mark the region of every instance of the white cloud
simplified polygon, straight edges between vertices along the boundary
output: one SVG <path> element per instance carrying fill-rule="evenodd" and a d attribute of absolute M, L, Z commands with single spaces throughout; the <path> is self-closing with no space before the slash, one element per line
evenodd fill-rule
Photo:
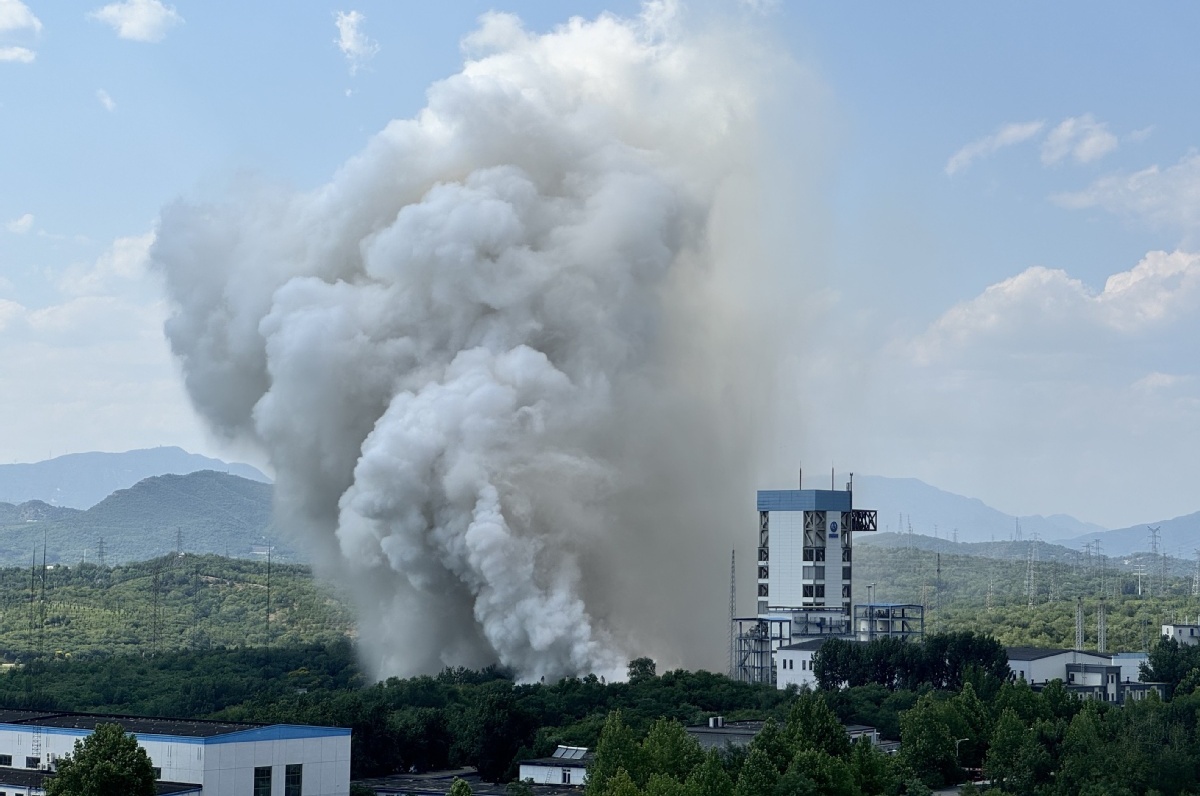
<path fill-rule="evenodd" d="M 950 309 L 915 335 L 894 334 L 888 340 L 870 330 L 857 342 L 842 328 L 825 343 L 834 354 L 803 371 L 804 384 L 827 377 L 830 366 L 839 368 L 838 389 L 807 391 L 806 445 L 835 451 L 838 462 L 855 459 L 860 471 L 918 477 L 943 488 L 987 499 L 993 506 L 1028 513 L 1067 512 L 1114 528 L 1196 511 L 1192 462 L 1200 439 L 1200 252 L 1148 252 L 1138 263 L 1093 287 L 1061 270 L 1034 267 L 995 284 Z M 1128 500 L 1135 491 L 1153 495 L 1153 502 Z"/>
<path fill-rule="evenodd" d="M 59 284 L 69 295 L 41 306 L 0 298 L 0 369 L 18 389 L 0 390 L 0 416 L 8 421 L 2 425 L 6 458 L 29 461 L 45 458 L 48 451 L 117 450 L 172 443 L 202 449 L 206 447 L 205 437 L 188 403 L 162 330 L 169 309 L 152 277 L 145 273 L 145 256 L 153 234 L 118 239 L 88 268 L 83 268 Z"/>
<path fill-rule="evenodd" d="M 1147 140 L 1155 130 L 1155 125 L 1151 125 L 1131 132 L 1125 137 L 1130 141 L 1135 142 L 1141 142 Z"/>
<path fill-rule="evenodd" d="M 157 42 L 162 40 L 170 28 L 183 23 L 183 19 L 173 7 L 164 5 L 160 0 L 125 0 L 101 7 L 88 15 L 111 26 L 121 38 L 140 42 Z"/>
<path fill-rule="evenodd" d="M 1184 385 L 1194 381 L 1194 377 L 1170 374 L 1157 371 L 1153 371 L 1138 379 L 1131 385 L 1134 389 L 1149 392 L 1171 389 L 1177 386 Z"/>
<path fill-rule="evenodd" d="M 914 361 L 925 366 L 940 361 L 975 361 L 987 351 L 1006 359 L 1017 354 L 1026 365 L 1041 357 L 1092 348 L 1101 343 L 1147 332 L 1200 311 L 1200 253 L 1150 251 L 1133 269 L 1110 276 L 1101 291 L 1095 292 L 1063 271 L 1036 266 L 990 287 L 975 298 L 951 308 L 914 341 L 909 350 Z"/>
<path fill-rule="evenodd" d="M 12 46 L 0 47 L 0 62 L 32 63 L 36 57 L 36 53 L 28 48 Z"/>
<path fill-rule="evenodd" d="M 29 30 L 35 32 L 40 32 L 43 24 L 21 0 L 0 0 L 0 32 L 6 32 L 22 30 Z"/>
<path fill-rule="evenodd" d="M 34 222 L 34 217 L 31 213 L 26 213 L 21 216 L 5 224 L 5 228 L 10 232 L 16 234 L 25 234 L 31 229 Z"/>
<path fill-rule="evenodd" d="M 1118 138 L 1108 131 L 1106 124 L 1097 122 L 1090 113 L 1066 119 L 1054 128 L 1047 136 L 1042 146 L 1041 159 L 1045 165 L 1055 165 L 1070 155 L 1078 163 L 1087 163 L 1098 159 L 1115 150 L 1118 145 Z"/>
<path fill-rule="evenodd" d="M 379 50 L 379 45 L 367 37 L 361 30 L 361 26 L 366 17 L 358 11 L 336 12 L 335 22 L 339 35 L 335 42 L 350 64 L 350 71 L 352 75 L 368 60 L 374 56 Z"/>
<path fill-rule="evenodd" d="M 92 266 L 70 268 L 58 279 L 58 286 L 64 293 L 74 296 L 100 295 L 110 292 L 121 282 L 132 282 L 141 279 L 146 273 L 150 248 L 156 239 L 153 231 L 142 235 L 117 238 Z"/>
<path fill-rule="evenodd" d="M 1067 208 L 1083 208 L 1098 207 L 1114 213 L 1143 219 L 1157 226 L 1176 227 L 1189 232 L 1200 228 L 1200 154 L 1192 150 L 1176 164 L 1163 169 L 1156 165 L 1131 174 L 1115 174 L 1098 179 L 1082 191 L 1057 195 L 1053 200 Z"/>
<path fill-rule="evenodd" d="M 1021 123 L 1012 123 L 1004 125 L 994 133 L 970 143 L 958 150 L 948 161 L 945 167 L 945 173 L 951 176 L 967 168 L 977 159 L 994 153 L 1000 149 L 1027 141 L 1040 133 L 1045 124 L 1041 120 Z"/>
<path fill-rule="evenodd" d="M 107 111 L 112 112 L 116 109 L 116 104 L 106 90 L 102 89 L 98 89 L 96 93 L 96 97 L 101 104 Z"/>

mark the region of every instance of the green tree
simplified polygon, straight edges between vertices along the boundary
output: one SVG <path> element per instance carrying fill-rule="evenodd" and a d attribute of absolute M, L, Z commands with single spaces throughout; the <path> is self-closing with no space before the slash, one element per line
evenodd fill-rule
<path fill-rule="evenodd" d="M 669 719 L 661 718 L 653 724 L 642 743 L 642 759 L 646 771 L 670 776 L 683 782 L 703 760 L 704 755 L 697 741 L 689 735 L 680 723 Z"/>
<path fill-rule="evenodd" d="M 1001 790 L 1023 793 L 1031 791 L 1033 773 L 1028 764 L 1027 748 L 1031 740 L 1031 733 L 1012 709 L 1006 708 L 996 723 L 983 769 L 985 777 Z"/>
<path fill-rule="evenodd" d="M 932 693 L 928 693 L 919 698 L 915 706 L 901 716 L 901 754 L 903 762 L 915 775 L 931 788 L 938 787 L 957 779 L 958 767 L 956 761 L 955 740 L 943 718 L 941 706 L 937 704 Z"/>
<path fill-rule="evenodd" d="M 466 780 L 459 778 L 455 778 L 452 783 L 451 787 L 449 791 L 449 796 L 472 796 L 473 791 L 469 784 Z"/>
<path fill-rule="evenodd" d="M 514 780 L 506 785 L 505 790 L 506 796 L 533 796 L 533 791 L 531 785 L 527 782 L 518 780 Z"/>
<path fill-rule="evenodd" d="M 893 791 L 898 786 L 889 758 L 882 752 L 867 738 L 861 738 L 854 743 L 848 764 L 855 784 L 860 792 L 866 796 L 879 796 Z"/>
<path fill-rule="evenodd" d="M 73 752 L 59 760 L 56 775 L 46 782 L 46 796 L 155 796 L 155 778 L 151 760 L 132 735 L 127 735 L 119 724 L 99 724 L 87 738 L 75 742 Z"/>
<path fill-rule="evenodd" d="M 607 793 L 609 780 L 617 776 L 619 771 L 624 770 L 627 776 L 636 784 L 643 770 L 641 748 L 636 741 L 632 729 L 622 720 L 621 711 L 613 711 L 608 716 L 601 731 L 592 760 L 588 765 L 585 792 L 586 796 L 602 796 Z"/>
<path fill-rule="evenodd" d="M 818 749 L 801 749 L 796 755 L 789 770 L 794 770 L 802 773 L 816 785 L 816 791 L 823 796 L 858 796 L 859 792 L 855 784 L 850 769 L 844 761 Z"/>
<path fill-rule="evenodd" d="M 637 785 L 633 780 L 628 771 L 621 767 L 612 777 L 608 779 L 603 792 L 604 796 L 641 796 L 641 792 Z"/>
<path fill-rule="evenodd" d="M 751 754 L 757 749 L 763 752 L 779 774 L 784 773 L 790 764 L 794 751 L 791 747 L 783 731 L 774 719 L 768 719 L 761 730 L 752 741 L 750 745 Z"/>
<path fill-rule="evenodd" d="M 705 756 L 704 760 L 692 773 L 685 785 L 685 793 L 689 796 L 733 796 L 734 786 L 721 761 L 720 754 L 715 750 L 710 750 Z"/>
<path fill-rule="evenodd" d="M 844 727 L 822 697 L 818 693 L 810 691 L 802 691 L 798 696 L 789 714 L 786 727 L 786 735 L 793 749 L 810 749 L 822 751 L 836 757 L 843 757 L 850 752 L 850 742 Z"/>
<path fill-rule="evenodd" d="M 661 774 L 655 773 L 648 778 L 644 791 L 645 796 L 686 796 L 687 791 L 685 785 L 673 777 Z"/>
<path fill-rule="evenodd" d="M 779 778 L 779 773 L 768 754 L 760 747 L 752 747 L 749 754 L 739 774 L 735 789 L 735 796 L 760 796 L 773 793 Z"/>
<path fill-rule="evenodd" d="M 631 684 L 635 684 L 652 679 L 656 676 L 656 664 L 654 660 L 648 657 L 641 657 L 629 661 L 627 668 L 628 679 Z"/>

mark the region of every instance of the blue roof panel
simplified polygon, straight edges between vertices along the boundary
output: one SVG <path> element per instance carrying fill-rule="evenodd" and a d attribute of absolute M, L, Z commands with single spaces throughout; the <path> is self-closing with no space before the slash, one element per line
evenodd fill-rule
<path fill-rule="evenodd" d="M 759 490 L 757 494 L 757 511 L 851 511 L 852 493 L 847 491 L 833 490 Z"/>

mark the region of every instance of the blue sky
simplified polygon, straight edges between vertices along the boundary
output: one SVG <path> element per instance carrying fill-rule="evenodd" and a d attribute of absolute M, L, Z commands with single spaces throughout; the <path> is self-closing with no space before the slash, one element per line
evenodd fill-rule
<path fill-rule="evenodd" d="M 824 308 L 807 357 L 785 376 L 800 383 L 801 428 L 778 445 L 809 465 L 919 478 L 1018 514 L 1063 512 L 1113 527 L 1199 510 L 1190 475 L 1200 436 L 1200 389 L 1196 369 L 1196 310 L 1200 308 L 1200 108 L 1190 94 L 1200 75 L 1194 39 L 1200 10 L 1189 5 L 1066 4 L 938 5 L 713 2 L 691 8 L 694 18 L 726 17 L 785 50 L 819 88 L 810 104 L 768 110 L 776 147 L 804 146 L 810 166 L 793 172 L 806 201 L 792 203 L 784 176 L 772 187 L 808 239 L 793 264 Z M 320 186 L 392 119 L 412 117 L 423 107 L 428 85 L 461 69 L 460 41 L 489 9 L 514 12 L 534 31 L 546 31 L 572 15 L 638 14 L 639 3 L 294 3 L 154 2 L 96 3 L 0 0 L 0 456 L 7 461 L 32 461 L 71 451 L 173 444 L 230 458 L 240 454 L 209 438 L 193 416 L 161 333 L 166 303 L 145 261 L 160 209 L 180 197 L 209 198 L 250 174 L 302 190 Z M 353 30 L 340 47 L 339 13 Z M 833 373 L 839 389 L 814 389 Z"/>

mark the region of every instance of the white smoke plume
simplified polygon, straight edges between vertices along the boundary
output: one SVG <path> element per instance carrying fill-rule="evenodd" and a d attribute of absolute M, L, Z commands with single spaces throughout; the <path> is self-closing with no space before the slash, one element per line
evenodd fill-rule
<path fill-rule="evenodd" d="M 755 283 L 757 253 L 732 242 L 752 232 L 756 124 L 765 57 L 728 36 L 686 34 L 676 8 L 653 2 L 638 19 L 575 20 L 539 36 L 511 16 L 490 13 L 466 41 L 463 71 L 429 88 L 427 107 L 413 119 L 392 122 L 324 186 L 309 193 L 241 186 L 222 204 L 177 203 L 164 209 L 152 255 L 175 307 L 166 329 L 194 404 L 216 432 L 260 446 L 275 467 L 279 516 L 308 540 L 322 573 L 351 585 L 360 605 L 360 642 L 375 675 L 390 676 L 499 661 L 527 679 L 622 671 L 628 655 L 649 652 L 677 661 L 697 650 L 720 662 L 729 547 L 753 534 L 753 459 L 766 404 L 751 376 L 765 326 L 744 283 Z"/>

